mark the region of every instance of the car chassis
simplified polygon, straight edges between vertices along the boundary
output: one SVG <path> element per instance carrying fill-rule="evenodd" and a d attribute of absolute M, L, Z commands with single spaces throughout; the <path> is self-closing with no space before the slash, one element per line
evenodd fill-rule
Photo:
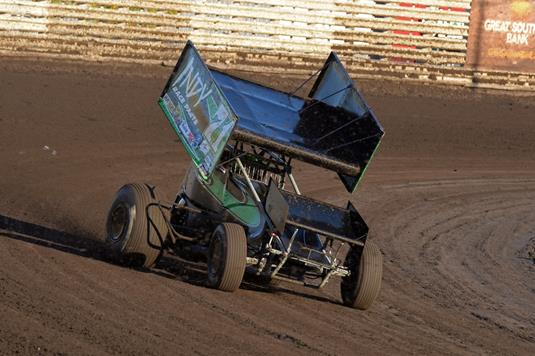
<path fill-rule="evenodd" d="M 106 242 L 124 263 L 152 267 L 165 250 L 190 264 L 207 264 L 207 286 L 231 292 L 240 286 L 245 272 L 267 282 L 279 280 L 321 289 L 335 276 L 342 277 L 341 292 L 344 304 L 366 310 L 378 296 L 382 274 L 382 255 L 377 246 L 367 240 L 368 226 L 350 201 L 344 208 L 303 196 L 293 173 L 295 159 L 337 172 L 347 190 L 354 192 L 384 133 L 376 118 L 362 98 L 336 55 L 331 53 L 307 99 L 259 85 L 206 67 L 192 43 L 188 42 L 158 102 L 193 160 L 173 204 L 162 203 L 154 187 L 146 184 L 128 184 L 119 189 L 108 215 Z M 345 259 L 339 256 L 348 249 Z"/>

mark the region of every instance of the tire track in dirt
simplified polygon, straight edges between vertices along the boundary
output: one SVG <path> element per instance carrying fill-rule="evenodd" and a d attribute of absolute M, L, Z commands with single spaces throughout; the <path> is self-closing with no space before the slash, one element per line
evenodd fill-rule
<path fill-rule="evenodd" d="M 464 318 L 472 316 L 497 329 L 502 330 L 521 342 L 527 342 L 528 350 L 533 349 L 535 313 L 534 294 L 530 285 L 535 285 L 535 276 L 530 261 L 518 259 L 518 251 L 528 244 L 535 230 L 529 224 L 535 216 L 535 184 L 531 181 L 518 180 L 496 181 L 491 179 L 484 181 L 462 181 L 445 187 L 439 182 L 427 185 L 413 186 L 409 185 L 394 187 L 395 201 L 406 201 L 382 223 L 390 228 L 377 233 L 381 238 L 376 241 L 384 248 L 386 259 L 390 258 L 396 263 L 394 267 L 387 268 L 387 277 L 403 280 L 410 278 L 410 288 L 396 282 L 388 286 L 398 294 L 405 294 L 409 298 L 423 301 L 406 312 L 415 314 L 425 322 L 425 314 L 443 315 L 441 326 L 448 328 L 450 323 L 457 327 L 444 333 L 453 335 L 461 331 L 465 337 L 474 333 L 472 327 L 462 328 L 462 324 L 447 314 L 457 313 Z M 481 346 L 492 344 L 499 348 L 502 343 L 490 336 Z M 418 194 L 426 197 L 411 202 Z"/>

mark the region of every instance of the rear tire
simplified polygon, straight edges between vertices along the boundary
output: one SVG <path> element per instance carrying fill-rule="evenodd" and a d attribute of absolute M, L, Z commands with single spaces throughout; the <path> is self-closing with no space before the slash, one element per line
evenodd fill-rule
<path fill-rule="evenodd" d="M 357 246 L 353 246 L 349 251 L 346 257 L 344 264 L 350 271 L 350 275 L 342 278 L 341 287 L 341 292 L 343 303 L 348 306 L 359 309 L 364 310 L 368 309 L 373 303 L 379 293 L 382 279 L 383 257 L 381 252 L 377 245 L 371 242 L 366 242 L 364 248 Z"/>
<path fill-rule="evenodd" d="M 237 224 L 229 223 L 223 223 L 216 228 L 213 234 L 210 242 L 208 260 L 208 274 L 207 283 L 210 287 L 225 291 L 231 292 L 238 289 L 243 279 L 246 266 L 247 252 L 247 241 L 243 227 Z"/>
<path fill-rule="evenodd" d="M 109 212 L 106 227 L 107 232 L 106 243 L 118 260 L 130 266 L 150 268 L 155 264 L 162 253 L 168 232 L 166 210 L 161 209 L 158 205 L 159 200 L 155 191 L 145 184 L 126 184 L 117 192 Z"/>

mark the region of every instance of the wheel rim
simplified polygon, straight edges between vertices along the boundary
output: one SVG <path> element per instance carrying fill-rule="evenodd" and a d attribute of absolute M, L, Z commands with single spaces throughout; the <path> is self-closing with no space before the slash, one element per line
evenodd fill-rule
<path fill-rule="evenodd" d="M 209 272 L 210 276 L 215 277 L 219 276 L 220 267 L 222 262 L 223 252 L 223 247 L 220 235 L 216 234 L 213 238 L 211 245 L 210 243 L 209 260 Z"/>
<path fill-rule="evenodd" d="M 110 227 L 111 239 L 115 242 L 119 240 L 127 229 L 129 224 L 130 218 L 130 209 L 126 206 L 124 204 L 120 204 L 112 211 L 110 215 L 111 221 Z"/>

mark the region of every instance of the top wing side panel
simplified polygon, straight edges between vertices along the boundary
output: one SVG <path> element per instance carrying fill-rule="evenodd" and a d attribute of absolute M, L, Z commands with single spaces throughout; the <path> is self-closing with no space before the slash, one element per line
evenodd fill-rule
<path fill-rule="evenodd" d="M 187 152 L 203 177 L 208 178 L 212 173 L 229 139 L 238 119 L 222 91 L 218 86 L 212 75 L 192 43 L 188 41 L 159 99 L 159 104 Z"/>

